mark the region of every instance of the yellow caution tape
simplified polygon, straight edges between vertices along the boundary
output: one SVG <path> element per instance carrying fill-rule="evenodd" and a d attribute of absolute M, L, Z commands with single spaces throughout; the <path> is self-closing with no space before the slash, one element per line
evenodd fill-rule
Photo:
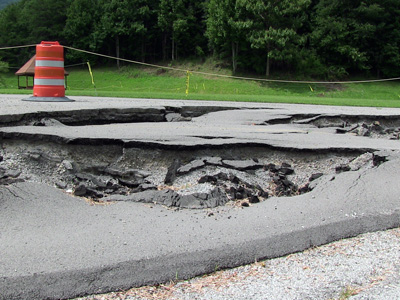
<path fill-rule="evenodd" d="M 93 75 L 89 61 L 87 63 L 88 67 L 92 82 L 93 86 L 95 87 L 94 79 Z"/>
<path fill-rule="evenodd" d="M 186 78 L 186 95 L 187 97 L 189 93 L 190 81 L 190 75 L 193 74 L 189 71 L 186 72 L 187 77 Z"/>

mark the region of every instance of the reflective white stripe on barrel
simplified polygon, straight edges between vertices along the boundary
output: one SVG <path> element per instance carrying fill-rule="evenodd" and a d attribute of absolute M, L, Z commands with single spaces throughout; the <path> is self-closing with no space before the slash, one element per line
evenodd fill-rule
<path fill-rule="evenodd" d="M 34 85 L 38 85 L 53 86 L 64 86 L 65 82 L 65 80 L 63 79 L 34 79 Z"/>
<path fill-rule="evenodd" d="M 44 60 L 36 60 L 35 66 L 38 67 L 59 67 L 64 68 L 64 61 L 60 61 Z"/>

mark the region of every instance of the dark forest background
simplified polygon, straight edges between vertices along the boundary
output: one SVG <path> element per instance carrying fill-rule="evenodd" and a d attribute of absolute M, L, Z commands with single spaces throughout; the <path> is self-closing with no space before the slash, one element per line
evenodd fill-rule
<path fill-rule="evenodd" d="M 0 4 L 0 47 L 41 43 L 42 40 L 56 41 L 69 46 L 119 57 L 146 62 L 166 63 L 177 60 L 194 58 L 202 60 L 212 56 L 231 68 L 233 74 L 246 72 L 270 77 L 279 74 L 308 78 L 333 79 L 351 76 L 376 77 L 391 77 L 400 76 L 400 0 L 394 0 L 226 0 L 23 0 L 9 4 L 2 0 Z M 32 54 L 33 49 L 0 51 L 0 59 L 12 65 L 22 65 Z M 78 52 L 67 51 L 68 63 L 85 61 L 89 56 Z M 108 63 L 105 59 L 97 58 L 97 63 Z"/>

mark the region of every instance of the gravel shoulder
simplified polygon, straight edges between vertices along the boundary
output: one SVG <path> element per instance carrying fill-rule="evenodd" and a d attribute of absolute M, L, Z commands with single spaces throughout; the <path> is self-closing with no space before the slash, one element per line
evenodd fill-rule
<path fill-rule="evenodd" d="M 400 227 L 390 230 L 364 234 L 354 238 L 346 239 L 283 257 L 259 262 L 249 265 L 227 270 L 217 271 L 210 275 L 195 278 L 187 281 L 175 282 L 158 286 L 149 286 L 133 289 L 126 291 L 78 298 L 74 300 L 111 300 L 124 299 L 128 300 L 175 299 L 223 300 L 234 299 L 285 299 L 289 300 L 302 299 L 330 299 L 375 300 L 400 299 Z"/>

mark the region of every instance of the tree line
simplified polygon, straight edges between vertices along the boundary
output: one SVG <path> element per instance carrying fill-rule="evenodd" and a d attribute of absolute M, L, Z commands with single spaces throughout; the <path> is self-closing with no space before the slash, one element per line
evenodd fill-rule
<path fill-rule="evenodd" d="M 6 7 L 0 11 L 0 46 L 34 44 L 44 40 L 56 40 L 65 45 L 119 57 L 147 62 L 171 61 L 194 57 L 203 59 L 209 56 L 217 57 L 231 67 L 234 74 L 238 72 L 253 72 L 270 76 L 283 73 L 304 77 L 332 79 L 357 74 L 376 77 L 400 76 L 400 0 L 200 0 L 21 0 Z M 20 64 L 30 56 L 29 49 L 0 52 L 3 59 L 11 64 Z M 88 59 L 86 54 L 68 51 L 67 58 L 71 63 Z"/>

